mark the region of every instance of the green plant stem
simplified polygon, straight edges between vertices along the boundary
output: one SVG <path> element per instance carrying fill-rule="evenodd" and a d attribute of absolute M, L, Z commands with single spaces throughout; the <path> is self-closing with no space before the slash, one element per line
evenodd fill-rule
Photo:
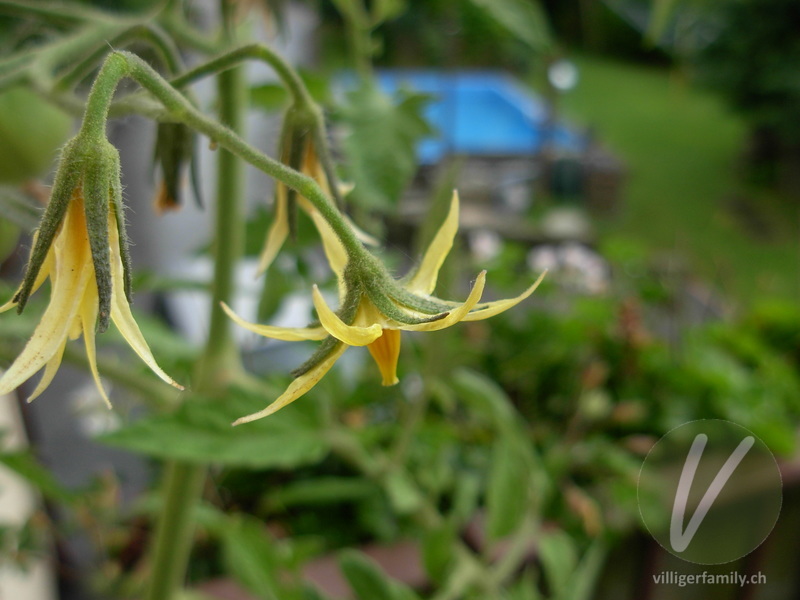
<path fill-rule="evenodd" d="M 289 66 L 280 55 L 269 48 L 259 44 L 248 44 L 221 55 L 186 72 L 171 80 L 170 84 L 177 88 L 180 88 L 197 81 L 207 76 L 222 72 L 234 67 L 249 59 L 259 60 L 269 65 L 276 73 L 292 95 L 294 102 L 309 108 L 313 107 L 314 103 L 305 85 L 294 69 Z"/>
<path fill-rule="evenodd" d="M 221 302 L 230 302 L 234 292 L 235 270 L 244 248 L 243 206 L 244 163 L 234 154 L 223 148 L 218 151 L 217 200 L 215 212 L 216 238 L 214 245 L 215 270 L 213 282 L 209 343 L 206 348 L 206 360 L 211 363 L 236 356 L 238 365 L 238 354 L 231 333 L 232 324 L 221 308 Z M 244 107 L 247 101 L 244 73 L 242 67 L 221 72 L 218 79 L 218 92 L 220 100 L 220 118 L 232 131 L 241 131 L 244 126 Z"/>
<path fill-rule="evenodd" d="M 214 271 L 211 305 L 211 321 L 204 353 L 197 366 L 194 388 L 199 392 L 212 397 L 223 397 L 231 379 L 241 371 L 238 353 L 231 334 L 230 322 L 221 310 L 220 302 L 230 302 L 234 294 L 235 270 L 243 250 L 244 226 L 243 209 L 244 173 L 242 161 L 231 152 L 221 149 L 218 156 L 217 199 L 215 212 Z M 159 520 L 156 541 L 152 556 L 152 572 L 146 600 L 170 600 L 181 586 L 186 574 L 194 530 L 191 514 L 201 495 L 206 470 L 204 466 L 176 461 L 168 465 L 164 495 L 164 506 Z M 243 69 L 233 69 L 219 75 L 218 84 L 220 118 L 232 129 L 226 129 L 232 133 L 243 129 L 246 103 L 246 82 Z"/>
<path fill-rule="evenodd" d="M 205 468 L 201 465 L 173 461 L 166 465 L 163 500 L 163 504 L 159 517 L 155 540 L 151 553 L 151 573 L 145 600 L 171 600 L 184 581 L 192 544 L 194 525 L 192 517 L 193 508 L 200 496 L 205 479 Z"/>

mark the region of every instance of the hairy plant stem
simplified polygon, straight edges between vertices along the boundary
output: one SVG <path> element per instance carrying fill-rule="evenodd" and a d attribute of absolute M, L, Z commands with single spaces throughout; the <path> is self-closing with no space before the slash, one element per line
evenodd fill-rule
<path fill-rule="evenodd" d="M 378 264 L 375 258 L 364 249 L 354 232 L 334 204 L 313 179 L 267 156 L 244 140 L 231 129 L 204 115 L 183 95 L 139 57 L 128 52 L 111 52 L 99 73 L 88 100 L 84 124 L 87 129 L 98 130 L 87 122 L 102 119 L 102 127 L 109 110 L 110 100 L 117 85 L 123 77 L 131 77 L 159 100 L 174 119 L 202 133 L 223 148 L 295 190 L 309 201 L 329 224 L 351 257 L 360 263 Z"/>

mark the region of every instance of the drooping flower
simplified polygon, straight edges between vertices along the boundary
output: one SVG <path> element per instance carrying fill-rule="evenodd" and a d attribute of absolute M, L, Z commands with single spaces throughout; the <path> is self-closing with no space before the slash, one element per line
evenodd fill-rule
<path fill-rule="evenodd" d="M 315 180 L 327 197 L 331 197 L 336 185 L 339 195 L 346 194 L 350 187 L 346 185 L 331 182 L 330 178 L 319 158 L 312 133 L 302 126 L 293 126 L 294 120 L 290 111 L 285 118 L 280 151 L 281 161 Z M 257 270 L 259 274 L 265 272 L 274 260 L 290 233 L 292 214 L 295 203 L 318 224 L 313 215 L 319 212 L 309 201 L 289 188 L 282 182 L 276 180 L 274 215 L 259 260 Z M 363 231 L 345 217 L 351 228 L 362 242 L 371 245 L 377 245 L 377 240 Z"/>
<path fill-rule="evenodd" d="M 195 135 L 189 127 L 181 123 L 159 122 L 157 126 L 156 140 L 153 159 L 160 169 L 161 179 L 158 184 L 153 202 L 155 210 L 159 215 L 180 209 L 182 205 L 182 197 L 183 179 L 188 170 L 194 194 L 197 205 L 202 206 L 194 147 L 195 143 Z"/>
<path fill-rule="evenodd" d="M 51 283 L 50 302 L 24 349 L 0 378 L 0 395 L 10 392 L 44 368 L 44 374 L 28 400 L 38 397 L 51 383 L 60 365 L 67 341 L 83 336 L 90 370 L 101 396 L 110 407 L 110 402 L 100 380 L 96 358 L 95 333 L 104 331 L 110 319 L 134 351 L 161 379 L 179 389 L 183 389 L 158 366 L 131 312 L 127 248 L 123 218 L 118 154 L 111 144 L 89 150 L 76 138 L 65 147 L 49 204 L 36 235 L 25 278 L 13 298 L 0 307 L 0 313 L 15 307 L 21 312 L 30 296 L 49 278 Z"/>
<path fill-rule="evenodd" d="M 458 227 L 459 197 L 454 193 L 448 215 L 431 242 L 417 269 L 408 276 L 398 281 L 376 283 L 382 271 L 362 265 L 355 266 L 348 261 L 348 255 L 336 236 L 319 213 L 311 214 L 321 234 L 326 255 L 338 279 L 340 307 L 336 312 L 330 308 L 317 287 L 313 287 L 313 300 L 319 319 L 319 324 L 303 328 L 287 328 L 251 323 L 238 316 L 227 306 L 222 304 L 226 312 L 238 325 L 263 336 L 288 341 L 323 340 L 317 352 L 303 365 L 294 371 L 295 379 L 281 396 L 261 411 L 238 419 L 234 424 L 241 424 L 267 416 L 296 400 L 316 385 L 349 346 L 366 346 L 381 372 L 383 385 L 398 384 L 397 369 L 402 331 L 433 331 L 445 328 L 460 322 L 486 319 L 511 308 L 532 294 L 543 278 L 544 274 L 516 298 L 480 303 L 485 283 L 485 271 L 478 275 L 470 293 L 463 303 L 448 301 L 432 296 L 440 269 L 452 246 Z"/>

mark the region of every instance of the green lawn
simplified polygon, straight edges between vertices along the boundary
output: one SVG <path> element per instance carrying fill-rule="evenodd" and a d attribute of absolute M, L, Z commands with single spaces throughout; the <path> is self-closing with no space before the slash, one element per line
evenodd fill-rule
<path fill-rule="evenodd" d="M 698 91 L 676 75 L 660 69 L 639 67 L 601 59 L 583 57 L 576 60 L 581 74 L 579 86 L 564 98 L 563 111 L 576 121 L 593 127 L 598 137 L 626 161 L 629 177 L 620 214 L 599 225 L 603 237 L 618 236 L 638 242 L 655 251 L 669 250 L 688 261 L 694 271 L 732 299 L 748 302 L 765 297 L 800 298 L 800 248 L 798 236 L 800 209 L 760 191 L 746 188 L 735 172 L 746 132 L 742 122 L 725 110 L 716 98 Z M 735 197 L 744 209 L 731 210 Z"/>

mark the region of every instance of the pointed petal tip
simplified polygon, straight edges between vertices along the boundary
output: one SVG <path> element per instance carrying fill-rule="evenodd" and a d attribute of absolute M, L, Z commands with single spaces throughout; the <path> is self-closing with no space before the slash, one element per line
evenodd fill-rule
<path fill-rule="evenodd" d="M 315 283 L 312 290 L 313 302 L 322 325 L 329 334 L 350 346 L 365 346 L 371 343 L 381 336 L 383 330 L 380 324 L 374 323 L 368 326 L 358 326 L 345 323 L 327 304 Z"/>

